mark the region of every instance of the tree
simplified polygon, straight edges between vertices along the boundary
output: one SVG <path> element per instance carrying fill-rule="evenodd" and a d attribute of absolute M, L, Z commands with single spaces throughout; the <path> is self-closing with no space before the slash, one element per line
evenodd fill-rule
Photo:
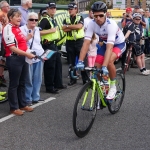
<path fill-rule="evenodd" d="M 97 0 L 91 0 L 89 4 L 87 5 L 86 10 L 90 10 L 91 7 L 94 2 L 99 1 Z M 108 9 L 112 8 L 112 5 L 108 5 L 110 4 L 108 3 L 106 4 Z M 106 3 L 106 0 L 100 0 L 102 1 Z"/>

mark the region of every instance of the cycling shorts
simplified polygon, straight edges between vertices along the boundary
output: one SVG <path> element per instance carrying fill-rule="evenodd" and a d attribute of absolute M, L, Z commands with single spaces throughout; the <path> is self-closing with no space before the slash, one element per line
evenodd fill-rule
<path fill-rule="evenodd" d="M 126 45 L 125 42 L 120 44 L 114 45 L 112 52 L 114 52 L 117 56 L 117 60 L 126 49 Z M 101 64 L 102 65 L 104 60 L 104 56 L 105 52 L 104 54 L 100 53 L 102 54 L 97 54 L 97 56 L 95 62 L 96 63 Z"/>
<path fill-rule="evenodd" d="M 139 56 L 143 54 L 144 52 L 140 45 L 137 44 L 136 46 L 134 43 L 133 47 L 132 51 L 134 52 L 132 53 L 136 55 L 134 56 Z"/>

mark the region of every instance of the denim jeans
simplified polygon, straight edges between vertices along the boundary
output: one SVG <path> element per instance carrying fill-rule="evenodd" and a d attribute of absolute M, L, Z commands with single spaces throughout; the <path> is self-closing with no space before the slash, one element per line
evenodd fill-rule
<path fill-rule="evenodd" d="M 40 98 L 40 91 L 42 80 L 43 66 L 43 62 L 41 61 L 34 63 L 31 65 L 29 65 L 28 72 L 28 74 L 25 86 L 25 94 L 27 103 L 32 103 L 32 101 L 38 101 Z"/>
<path fill-rule="evenodd" d="M 16 110 L 16 109 L 25 107 L 27 105 L 25 97 L 25 82 L 27 75 L 28 64 L 25 61 L 25 57 L 23 56 L 8 56 L 10 57 L 6 57 L 6 64 L 8 68 L 9 76 L 9 80 L 10 80 L 9 84 L 8 93 L 8 99 L 10 107 L 10 110 Z"/>

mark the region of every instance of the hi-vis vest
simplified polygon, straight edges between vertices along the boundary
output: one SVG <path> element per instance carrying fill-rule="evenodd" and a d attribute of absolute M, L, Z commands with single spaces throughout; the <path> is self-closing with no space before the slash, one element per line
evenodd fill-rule
<path fill-rule="evenodd" d="M 46 40 L 50 42 L 52 41 L 59 40 L 59 32 L 57 28 L 56 27 L 56 32 L 43 35 L 41 37 L 42 43 L 45 39 Z M 46 17 L 42 17 L 42 18 L 39 22 L 44 18 L 46 18 L 49 22 L 51 26 L 51 28 L 54 28 L 54 26 L 52 22 L 52 19 L 48 16 L 44 16 Z"/>
<path fill-rule="evenodd" d="M 73 30 L 69 32 L 67 32 L 67 36 L 66 39 L 69 40 L 76 40 L 84 37 L 84 31 L 83 26 L 81 29 L 77 30 Z M 74 24 L 78 24 L 78 23 L 80 20 L 81 16 L 77 15 L 76 14 L 76 18 Z M 69 15 L 66 19 L 66 22 L 68 25 L 72 23 L 71 22 Z"/>

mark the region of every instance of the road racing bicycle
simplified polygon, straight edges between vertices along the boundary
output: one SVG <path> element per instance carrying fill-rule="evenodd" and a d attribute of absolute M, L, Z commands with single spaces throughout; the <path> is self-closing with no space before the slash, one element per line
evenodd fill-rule
<path fill-rule="evenodd" d="M 81 138 L 87 135 L 91 128 L 94 122 L 96 115 L 98 109 L 102 110 L 103 108 L 108 107 L 109 112 L 112 114 L 114 114 L 118 112 L 122 104 L 124 98 L 125 92 L 125 77 L 122 71 L 120 70 L 119 69 L 116 73 L 116 83 L 117 91 L 115 97 L 111 102 L 111 103 L 106 100 L 106 96 L 105 94 L 106 92 L 104 87 L 99 84 L 97 79 L 97 75 L 98 73 L 101 77 L 102 76 L 102 72 L 100 69 L 94 68 L 90 68 L 86 67 L 85 69 L 86 73 L 88 71 L 92 72 L 92 79 L 89 80 L 80 90 L 78 94 L 74 105 L 73 114 L 73 128 L 76 135 Z"/>

